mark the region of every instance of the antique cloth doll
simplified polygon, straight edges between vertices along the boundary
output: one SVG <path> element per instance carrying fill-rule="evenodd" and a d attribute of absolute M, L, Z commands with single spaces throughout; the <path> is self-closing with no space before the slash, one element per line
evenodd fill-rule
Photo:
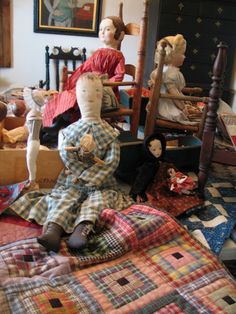
<path fill-rule="evenodd" d="M 184 194 L 189 195 L 194 193 L 193 190 L 196 189 L 196 184 L 192 178 L 186 175 L 179 171 L 177 171 L 173 168 L 169 168 L 167 171 L 169 176 L 168 183 L 170 190 L 170 191 L 174 192 L 178 194 Z"/>
<path fill-rule="evenodd" d="M 105 208 L 113 208 L 120 210 L 130 205 L 133 201 L 128 195 L 126 196 L 117 189 L 117 185 L 113 175 L 119 163 L 120 151 L 120 147 L 117 137 L 119 132 L 114 129 L 105 121 L 100 119 L 100 115 L 102 95 L 102 83 L 98 76 L 93 73 L 84 73 L 78 80 L 76 87 L 76 93 L 79 104 L 80 102 L 81 119 L 60 131 L 62 139 L 60 147 L 60 155 L 64 163 L 66 170 L 62 170 L 59 176 L 56 184 L 51 193 L 47 194 L 34 191 L 26 194 L 10 206 L 14 211 L 26 220 L 34 220 L 39 224 L 44 226 L 44 233 L 38 238 L 38 242 L 48 250 L 58 251 L 60 247 L 60 243 L 63 233 L 71 234 L 68 241 L 68 247 L 76 249 L 80 249 L 86 246 L 89 234 L 93 229 L 96 221 L 101 211 Z M 78 153 L 67 149 L 70 147 L 80 147 L 80 140 L 87 134 L 91 134 L 95 144 L 92 149 L 93 155 L 104 161 L 102 163 L 91 163 L 78 157 Z"/>
<path fill-rule="evenodd" d="M 180 70 L 185 58 L 186 45 L 186 41 L 180 33 L 175 36 L 168 36 L 164 38 L 168 43 L 165 49 L 166 50 L 166 54 L 164 62 L 162 81 L 161 92 L 176 95 L 183 95 L 182 91 L 186 85 L 184 77 Z M 179 100 L 161 98 L 158 105 L 157 116 L 167 120 L 178 122 L 184 124 L 196 124 L 197 122 L 189 120 L 188 115 L 188 111 L 199 112 L 197 108 L 183 101 Z M 155 77 L 157 73 L 157 68 L 151 74 L 149 84 L 151 87 L 154 83 Z M 160 40 L 157 45 L 155 56 L 155 61 L 158 65 L 159 59 L 158 61 L 160 46 Z"/>
<path fill-rule="evenodd" d="M 143 147 L 145 158 L 144 163 L 139 167 L 137 175 L 131 187 L 130 194 L 133 199 L 138 202 L 147 201 L 147 197 L 145 193 L 148 186 L 151 182 L 160 166 L 160 161 L 163 160 L 166 148 L 166 141 L 164 136 L 160 133 L 154 133 L 144 139 Z"/>
<path fill-rule="evenodd" d="M 75 84 L 80 75 L 86 72 L 95 72 L 98 74 L 102 75 L 106 74 L 110 82 L 118 82 L 123 80 L 125 72 L 125 60 L 123 54 L 118 49 L 120 42 L 123 40 L 125 32 L 125 26 L 123 22 L 119 17 L 113 16 L 109 16 L 101 21 L 99 31 L 99 37 L 104 46 L 103 48 L 96 50 L 92 56 L 80 66 L 78 68 L 71 76 L 68 80 L 65 91 L 62 92 L 52 98 L 48 103 L 44 111 L 43 120 L 43 126 L 52 128 L 44 128 L 44 132 L 51 132 L 56 129 L 58 130 L 68 124 L 77 120 L 80 117 L 78 105 L 76 103 Z M 118 92 L 117 88 L 113 91 Z"/>

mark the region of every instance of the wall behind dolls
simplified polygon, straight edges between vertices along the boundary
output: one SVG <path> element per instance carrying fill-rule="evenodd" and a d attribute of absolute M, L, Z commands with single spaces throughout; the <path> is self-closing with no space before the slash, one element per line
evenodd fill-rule
<path fill-rule="evenodd" d="M 12 0 L 11 16 L 12 30 L 12 68 L 0 68 L 0 92 L 11 86 L 32 86 L 37 85 L 40 79 L 45 79 L 45 58 L 44 54 L 46 45 L 50 46 L 50 50 L 53 46 L 61 46 L 64 48 L 77 47 L 81 48 L 85 47 L 87 50 L 87 58 L 97 49 L 103 46 L 97 37 L 91 37 L 35 33 L 33 31 L 33 27 L 34 19 L 33 15 L 34 9 L 32 0 Z M 124 22 L 134 22 L 139 23 L 141 19 L 143 11 L 143 0 L 135 0 L 135 6 L 133 0 L 123 0 L 124 5 L 123 10 Z M 137 44 L 137 39 L 129 36 L 126 36 L 122 43 L 122 49 L 127 63 L 136 64 L 136 54 L 134 48 Z M 102 18 L 109 15 L 117 15 L 118 13 L 120 0 L 102 0 Z"/>

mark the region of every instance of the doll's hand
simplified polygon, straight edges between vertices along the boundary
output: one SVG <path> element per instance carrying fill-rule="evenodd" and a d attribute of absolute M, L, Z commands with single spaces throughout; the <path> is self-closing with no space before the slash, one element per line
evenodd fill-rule
<path fill-rule="evenodd" d="M 142 195 L 134 194 L 135 193 L 130 193 L 130 195 L 134 201 L 138 203 L 145 202 L 147 201 L 147 197 L 145 193 L 142 193 Z"/>
<path fill-rule="evenodd" d="M 137 200 L 136 198 L 137 203 L 147 202 L 145 201 L 147 201 L 147 197 L 145 193 L 141 196 L 139 195 L 137 195 Z"/>

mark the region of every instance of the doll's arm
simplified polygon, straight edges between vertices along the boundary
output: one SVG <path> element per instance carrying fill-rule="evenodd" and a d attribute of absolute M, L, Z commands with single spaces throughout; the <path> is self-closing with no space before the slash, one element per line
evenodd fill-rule
<path fill-rule="evenodd" d="M 97 163 L 101 165 L 104 165 L 105 163 L 104 161 L 97 157 L 92 154 L 92 152 L 83 152 L 83 155 L 85 159 L 90 159 L 92 162 Z M 69 147 L 65 147 L 64 149 L 69 152 L 79 152 L 80 148 L 81 147 L 67 146 Z"/>
<path fill-rule="evenodd" d="M 27 123 L 29 127 L 29 135 L 27 143 L 27 149 L 26 156 L 27 166 L 29 174 L 29 182 L 27 186 L 25 187 L 30 188 L 37 188 L 36 182 L 37 162 L 40 144 L 39 136 L 39 132 L 42 124 L 42 120 L 32 120 Z"/>
<path fill-rule="evenodd" d="M 73 173 L 73 175 L 77 178 L 80 174 L 83 169 L 83 165 L 82 161 L 78 158 L 78 150 L 76 147 L 76 150 L 66 149 L 68 147 L 73 147 L 75 148 L 78 143 L 76 143 L 75 139 L 76 137 L 73 130 L 71 130 L 70 135 L 71 136 L 68 136 L 64 134 L 64 130 L 63 130 L 61 131 L 60 132 L 60 144 L 59 153 L 62 160 L 65 166 L 69 173 Z"/>
<path fill-rule="evenodd" d="M 185 94 L 201 94 L 203 91 L 203 89 L 199 87 L 185 87 L 182 89 L 182 93 Z"/>
<path fill-rule="evenodd" d="M 124 78 L 125 72 L 125 60 L 123 56 L 115 69 L 114 74 L 113 76 L 109 78 L 109 81 L 114 82 L 122 82 Z"/>
<path fill-rule="evenodd" d="M 180 93 L 179 90 L 177 88 L 172 85 L 172 86 L 168 88 L 168 93 L 171 95 L 182 95 L 181 91 Z M 175 99 L 173 99 L 173 102 L 178 109 L 183 110 L 185 108 L 185 104 L 184 101 L 179 100 Z"/>
<path fill-rule="evenodd" d="M 138 170 L 138 174 L 131 188 L 130 193 L 129 193 L 134 200 L 138 202 L 143 201 L 147 201 L 147 197 L 145 192 L 148 186 L 151 182 L 155 176 L 158 164 L 158 163 L 145 162 Z"/>

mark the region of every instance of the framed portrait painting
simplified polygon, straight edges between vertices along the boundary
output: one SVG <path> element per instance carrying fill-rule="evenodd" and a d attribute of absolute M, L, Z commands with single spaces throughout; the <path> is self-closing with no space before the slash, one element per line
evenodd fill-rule
<path fill-rule="evenodd" d="M 47 33 L 70 35 L 89 36 L 93 37 L 97 37 L 101 14 L 102 0 L 34 0 L 34 32 Z"/>

